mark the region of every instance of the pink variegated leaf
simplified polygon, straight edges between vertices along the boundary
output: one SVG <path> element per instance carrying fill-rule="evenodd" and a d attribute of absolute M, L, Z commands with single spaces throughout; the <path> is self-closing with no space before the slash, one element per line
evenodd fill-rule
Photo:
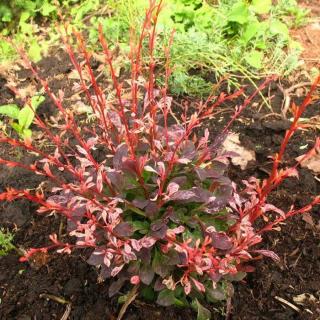
<path fill-rule="evenodd" d="M 79 153 L 85 156 L 89 155 L 88 154 L 88 152 L 82 147 L 78 145 L 76 147 Z"/>
<path fill-rule="evenodd" d="M 180 187 L 179 184 L 178 184 L 174 182 L 170 182 L 168 185 L 167 190 L 167 194 L 169 197 L 178 191 Z"/>
<path fill-rule="evenodd" d="M 285 212 L 279 208 L 278 208 L 275 206 L 271 204 L 266 204 L 263 206 L 263 210 L 266 211 L 264 212 L 271 211 L 278 213 L 280 216 L 285 217 Z"/>
<path fill-rule="evenodd" d="M 184 291 L 186 295 L 189 295 L 191 291 L 191 284 L 189 280 L 186 280 L 184 284 L 183 283 L 184 289 Z"/>
<path fill-rule="evenodd" d="M 194 278 L 192 276 L 191 279 L 198 291 L 203 292 L 205 292 L 206 291 L 204 285 L 200 282 Z"/>
<path fill-rule="evenodd" d="M 272 259 L 276 262 L 279 262 L 280 261 L 280 257 L 274 252 L 273 251 L 261 249 L 262 250 L 253 250 L 250 252 L 257 253 L 263 255 Z"/>
<path fill-rule="evenodd" d="M 111 272 L 111 276 L 114 277 L 123 269 L 124 265 L 123 263 L 122 265 L 114 267 Z"/>
<path fill-rule="evenodd" d="M 104 167 L 102 166 L 101 166 L 98 171 L 97 174 L 96 186 L 98 191 L 101 192 L 103 189 L 103 176 L 102 176 L 104 171 Z"/>

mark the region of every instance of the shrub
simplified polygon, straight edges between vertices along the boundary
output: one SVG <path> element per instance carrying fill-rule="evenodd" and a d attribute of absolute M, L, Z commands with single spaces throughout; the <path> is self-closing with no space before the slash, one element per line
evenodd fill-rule
<path fill-rule="evenodd" d="M 40 192 L 10 188 L 0 194 L 0 200 L 11 201 L 20 198 L 26 198 L 40 205 L 38 212 L 42 214 L 54 212 L 66 217 L 68 233 L 76 240 L 64 243 L 54 234 L 50 236 L 53 245 L 42 248 L 33 248 L 28 250 L 22 261 L 30 259 L 34 253 L 55 249 L 62 253 L 70 253 L 77 248 L 89 248 L 91 253 L 87 262 L 100 268 L 100 279 L 115 278 L 109 289 L 110 296 L 116 294 L 126 282 L 131 282 L 147 300 L 156 296 L 157 303 L 167 307 L 172 304 L 187 306 L 191 297 L 200 317 L 208 318 L 208 311 L 199 303 L 205 299 L 210 302 L 224 297 L 230 282 L 241 278 L 252 269 L 247 263 L 263 255 L 278 260 L 277 254 L 268 250 L 255 247 L 262 242 L 262 234 L 289 217 L 308 211 L 315 205 L 320 203 L 320 197 L 313 199 L 308 206 L 298 209 L 292 208 L 286 213 L 267 202 L 267 197 L 286 177 L 298 175 L 296 169 L 299 163 L 314 154 L 320 145 L 320 141 L 291 168 L 279 168 L 288 142 L 299 126 L 297 121 L 310 102 L 319 79 L 313 86 L 300 107 L 293 106 L 294 119 L 284 138 L 279 153 L 273 157 L 273 168 L 269 178 L 262 181 L 250 177 L 245 183 L 245 189 L 238 193 L 237 187 L 225 174 L 229 159 L 235 155 L 224 151 L 221 146 L 232 124 L 242 111 L 272 79 L 267 80 L 236 109 L 230 120 L 217 137 L 211 138 L 208 129 L 203 131 L 201 125 L 206 118 L 214 116 L 217 107 L 244 94 L 243 89 L 229 95 L 212 96 L 192 109 L 186 104 L 181 110 L 173 110 L 172 98 L 167 95 L 170 73 L 170 43 L 164 49 L 166 58 L 164 87 L 155 88 L 155 69 L 154 50 L 156 42 L 156 25 L 161 5 L 151 0 L 138 41 L 130 43 L 131 79 L 128 88 L 117 78 L 113 66 L 113 55 L 100 27 L 99 37 L 110 72 L 116 99 L 108 100 L 97 80 L 90 65 L 91 53 L 86 50 L 84 38 L 78 33 L 74 33 L 78 46 L 77 56 L 71 46 L 72 38 L 66 35 L 63 39 L 71 60 L 80 77 L 79 87 L 83 90 L 96 120 L 91 127 L 79 126 L 71 110 L 63 107 L 63 91 L 57 95 L 51 91 L 46 80 L 41 78 L 35 66 L 30 63 L 24 52 L 20 52 L 26 63 L 62 115 L 63 121 L 58 125 L 59 131 L 54 133 L 35 112 L 35 123 L 55 145 L 55 150 L 49 154 L 36 147 L 28 136 L 24 141 L 2 136 L 1 142 L 38 154 L 40 159 L 30 165 L 0 158 L 0 163 L 13 167 L 21 167 L 52 180 L 56 185 L 49 198 Z M 144 42 L 148 43 L 149 53 L 148 70 L 142 70 L 141 50 Z M 85 82 L 83 65 L 90 77 L 90 83 Z M 255 222 L 260 220 L 259 228 Z M 71 144 L 71 138 L 77 142 Z M 78 59 L 84 60 L 84 65 Z"/>

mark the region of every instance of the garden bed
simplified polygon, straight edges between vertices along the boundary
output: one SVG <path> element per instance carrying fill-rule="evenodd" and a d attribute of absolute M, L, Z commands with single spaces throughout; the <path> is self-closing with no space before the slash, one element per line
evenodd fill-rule
<path fill-rule="evenodd" d="M 278 264 L 267 258 L 254 264 L 256 271 L 249 275 L 242 281 L 235 284 L 235 293 L 231 302 L 231 319 L 320 319 L 320 281 L 318 275 L 320 264 L 320 217 L 316 211 L 311 214 L 312 221 L 298 216 L 281 225 L 281 232 L 274 232 L 266 237 L 266 247 L 273 250 L 280 256 L 281 260 Z M 108 282 L 97 283 L 98 272 L 85 262 L 86 256 L 48 254 L 50 255 L 37 255 L 31 263 L 19 263 L 17 254 L 13 252 L 8 255 L 0 258 L 0 318 L 8 320 L 47 319 L 62 319 L 64 314 L 69 315 L 68 319 L 94 320 L 107 319 L 116 319 L 118 311 L 117 297 L 108 298 Z M 241 145 L 256 151 L 256 161 L 250 162 L 244 172 L 235 166 L 230 168 L 229 176 L 237 182 L 252 175 L 263 179 L 270 169 L 271 162 L 268 157 L 278 151 L 281 140 L 289 122 L 280 117 L 283 98 L 283 93 L 276 84 L 271 84 L 270 92 L 272 111 L 263 105 L 260 98 L 255 99 L 253 106 L 248 107 L 233 127 L 233 131 L 240 134 Z M 0 225 L 15 231 L 15 245 L 25 248 L 42 246 L 49 242 L 48 235 L 55 232 L 65 235 L 65 220 L 51 216 L 40 216 L 36 214 L 36 206 L 25 201 L 18 200 L 12 203 L 0 203 Z M 312 196 L 320 193 L 320 183 L 309 169 L 299 169 L 300 180 L 291 178 L 272 194 L 272 203 L 285 210 L 292 202 L 298 207 L 306 205 Z M 137 298 L 128 309 L 124 318 L 128 320 L 149 319 L 195 319 L 194 312 L 188 309 L 164 308 L 143 302 Z M 292 164 L 295 157 L 301 154 L 301 148 L 312 145 L 319 129 L 319 102 L 309 106 L 303 117 L 310 120 L 306 129 L 298 132 L 289 145 L 286 161 Z M 40 185 L 45 190 L 50 186 L 40 177 L 16 168 L 9 169 L 2 166 L 0 173 L 0 192 L 7 186 L 29 188 L 36 188 Z M 70 73 L 70 66 L 64 56 L 58 60 L 57 56 L 43 59 L 39 65 L 43 73 L 47 75 L 54 91 L 71 85 L 65 74 Z M 220 109 L 221 118 L 208 121 L 204 124 L 214 133 L 228 119 L 228 109 L 233 106 L 227 105 Z M 0 156 L 23 159 L 25 163 L 32 160 L 32 155 L 1 149 Z M 11 102 L 12 96 L 10 92 L 5 86 L 6 80 L 0 78 L 0 104 Z M 215 319 L 224 319 L 226 310 L 218 305 L 209 307 L 215 314 Z M 17 73 L 20 87 L 32 81 L 29 74 L 22 71 Z M 39 112 L 41 116 L 48 118 L 56 113 L 47 102 Z M 66 98 L 73 94 L 66 92 Z M 292 85 L 287 83 L 284 87 Z"/>

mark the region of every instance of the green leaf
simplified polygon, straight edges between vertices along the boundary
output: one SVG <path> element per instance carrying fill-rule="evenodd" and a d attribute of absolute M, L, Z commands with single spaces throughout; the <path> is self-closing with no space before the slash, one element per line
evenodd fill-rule
<path fill-rule="evenodd" d="M 55 6 L 51 4 L 46 1 L 42 6 L 40 10 L 40 11 L 43 16 L 49 16 L 51 13 L 56 11 L 56 7 Z"/>
<path fill-rule="evenodd" d="M 245 3 L 241 2 L 236 2 L 232 7 L 230 12 L 228 16 L 228 21 L 231 22 L 236 22 L 240 24 L 244 24 L 248 22 L 249 16 L 249 12 L 248 7 Z"/>
<path fill-rule="evenodd" d="M 156 249 L 154 255 L 154 257 L 152 261 L 152 268 L 154 272 L 164 278 L 168 275 L 172 268 L 173 267 L 169 265 L 169 259 L 168 257 L 161 254 L 159 250 Z"/>
<path fill-rule="evenodd" d="M 26 138 L 31 138 L 32 134 L 32 131 L 29 129 L 24 129 L 21 134 L 21 137 L 25 139 Z"/>
<path fill-rule="evenodd" d="M 118 304 L 124 304 L 128 299 L 128 294 L 124 295 L 120 295 L 118 298 Z"/>
<path fill-rule="evenodd" d="M 147 286 L 145 287 L 141 290 L 141 294 L 144 299 L 150 301 L 154 301 L 155 297 L 155 293 L 151 286 Z"/>
<path fill-rule="evenodd" d="M 133 232 L 138 231 L 142 234 L 146 234 L 148 232 L 150 224 L 146 221 L 132 221 L 133 231 Z"/>
<path fill-rule="evenodd" d="M 33 27 L 32 24 L 27 23 L 23 22 L 20 22 L 19 25 L 20 29 L 22 34 L 25 34 L 32 35 L 33 31 Z"/>
<path fill-rule="evenodd" d="M 174 291 L 167 289 L 165 289 L 161 291 L 160 292 L 157 299 L 157 304 L 161 305 L 166 307 L 174 304 L 175 302 L 175 298 Z"/>
<path fill-rule="evenodd" d="M 19 24 L 24 23 L 29 19 L 31 15 L 30 14 L 28 11 L 23 11 L 21 14 L 19 22 Z"/>
<path fill-rule="evenodd" d="M 0 106 L 0 114 L 5 115 L 13 119 L 18 119 L 18 116 L 20 111 L 19 107 L 15 104 L 7 104 L 9 105 L 4 105 Z"/>
<path fill-rule="evenodd" d="M 192 305 L 195 310 L 197 310 L 197 320 L 210 320 L 211 318 L 211 313 L 208 309 L 201 305 L 201 304 L 196 297 L 192 302 Z"/>
<path fill-rule="evenodd" d="M 229 274 L 224 276 L 225 279 L 229 281 L 237 281 L 235 282 L 243 280 L 246 276 L 246 273 L 244 272 L 239 271 L 239 272 L 233 275 Z"/>
<path fill-rule="evenodd" d="M 41 48 L 37 41 L 36 40 L 32 40 L 34 41 L 31 41 L 28 52 L 28 54 L 32 61 L 37 62 L 41 60 Z"/>
<path fill-rule="evenodd" d="M 31 98 L 31 104 L 32 108 L 36 111 L 40 104 L 45 101 L 45 97 L 40 95 L 36 95 Z"/>
<path fill-rule="evenodd" d="M 289 31 L 287 25 L 282 22 L 276 19 L 272 19 L 270 23 L 270 33 L 274 35 L 278 35 L 277 34 L 284 36 L 286 38 L 288 37 Z"/>
<path fill-rule="evenodd" d="M 14 122 L 11 124 L 11 127 L 20 135 L 22 135 L 23 129 L 18 123 Z"/>
<path fill-rule="evenodd" d="M 271 8 L 272 4 L 272 0 L 253 0 L 250 7 L 255 13 L 260 14 L 265 14 L 269 12 Z"/>
<path fill-rule="evenodd" d="M 262 67 L 262 62 L 264 55 L 263 57 L 263 52 L 258 51 L 256 50 L 252 50 L 249 54 L 245 56 L 245 59 L 248 64 L 253 67 L 257 69 L 261 69 Z"/>
<path fill-rule="evenodd" d="M 207 298 L 209 302 L 214 302 L 219 301 L 226 300 L 226 293 L 220 285 L 218 286 L 216 287 L 218 288 L 213 289 L 211 284 L 211 286 L 207 287 L 206 288 L 206 298 Z"/>
<path fill-rule="evenodd" d="M 25 129 L 29 128 L 33 121 L 35 115 L 33 110 L 30 108 L 31 107 L 27 105 L 21 109 L 19 113 L 18 120 L 19 124 L 21 128 Z"/>
<path fill-rule="evenodd" d="M 245 43 L 246 44 L 254 37 L 257 35 L 261 28 L 261 23 L 257 21 L 247 24 L 247 25 L 244 32 L 241 37 L 241 38 Z"/>
<path fill-rule="evenodd" d="M 12 12 L 8 6 L 1 4 L 0 5 L 0 20 L 3 22 L 8 22 L 12 21 Z"/>
<path fill-rule="evenodd" d="M 45 96 L 34 96 L 33 98 L 32 96 L 30 103 L 31 103 L 31 107 L 27 104 L 21 109 L 18 116 L 18 120 L 19 124 L 23 130 L 29 128 L 32 123 L 35 116 L 35 113 L 34 113 L 41 103 L 45 100 Z"/>

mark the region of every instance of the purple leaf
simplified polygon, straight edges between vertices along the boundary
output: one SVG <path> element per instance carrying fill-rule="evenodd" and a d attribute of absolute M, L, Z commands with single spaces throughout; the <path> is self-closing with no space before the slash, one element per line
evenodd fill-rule
<path fill-rule="evenodd" d="M 184 141 L 180 149 L 180 154 L 179 158 L 185 158 L 189 160 L 193 160 L 196 154 L 196 151 L 195 146 L 193 142 L 189 140 L 185 141 Z"/>
<path fill-rule="evenodd" d="M 187 182 L 187 177 L 185 176 L 178 176 L 180 177 L 176 177 L 171 180 L 171 182 L 175 182 L 177 184 L 181 187 L 183 185 Z"/>
<path fill-rule="evenodd" d="M 132 202 L 133 205 L 138 208 L 142 210 L 146 207 L 149 202 L 149 200 L 144 200 L 134 199 Z"/>
<path fill-rule="evenodd" d="M 156 291 L 157 292 L 162 290 L 166 288 L 166 286 L 162 283 L 163 279 L 159 277 L 158 277 L 155 282 L 154 287 L 154 291 Z"/>
<path fill-rule="evenodd" d="M 212 242 L 213 247 L 214 247 L 221 250 L 229 250 L 232 248 L 233 244 L 229 237 L 223 232 L 213 232 L 209 234 L 211 236 Z"/>
<path fill-rule="evenodd" d="M 209 191 L 199 187 L 194 187 L 192 189 L 198 197 L 200 201 L 198 202 L 204 202 L 204 203 L 208 202 L 210 198 L 212 198 L 213 195 L 212 192 Z"/>
<path fill-rule="evenodd" d="M 108 116 L 111 121 L 116 128 L 120 130 L 122 129 L 122 126 L 121 119 L 118 113 L 113 111 L 109 111 L 111 112 L 108 112 Z"/>
<path fill-rule="evenodd" d="M 120 237 L 130 237 L 133 233 L 133 227 L 130 223 L 126 222 L 122 222 L 124 223 L 119 223 L 113 230 L 116 235 Z"/>
<path fill-rule="evenodd" d="M 136 174 L 137 162 L 137 161 L 132 159 L 126 158 L 122 163 L 122 169 L 127 172 L 132 174 Z"/>
<path fill-rule="evenodd" d="M 159 239 L 163 239 L 165 236 L 168 229 L 167 225 L 163 222 L 162 221 L 158 221 L 151 224 L 151 235 L 155 238 Z"/>
<path fill-rule="evenodd" d="M 159 209 L 156 203 L 151 201 L 150 200 L 145 208 L 145 212 L 147 217 L 151 219 L 156 217 L 157 213 L 158 213 Z"/>
<path fill-rule="evenodd" d="M 218 150 L 222 145 L 228 135 L 227 133 L 222 133 L 224 134 L 218 134 L 220 135 L 216 136 L 213 142 L 210 146 L 210 149 L 211 153 L 216 154 Z"/>
<path fill-rule="evenodd" d="M 154 272 L 150 266 L 151 265 L 148 265 L 144 264 L 140 270 L 140 278 L 143 284 L 150 285 L 154 277 Z"/>
<path fill-rule="evenodd" d="M 213 178 L 215 179 L 221 177 L 224 173 L 224 172 L 227 167 L 227 165 L 221 162 L 215 161 L 214 160 L 213 168 L 196 168 L 195 170 L 200 180 L 203 181 L 208 178 Z"/>
<path fill-rule="evenodd" d="M 124 180 L 123 176 L 120 172 L 114 171 L 110 171 L 106 173 L 113 186 L 117 188 L 118 190 L 122 190 L 124 186 Z"/>
<path fill-rule="evenodd" d="M 112 283 L 109 288 L 108 293 L 110 298 L 119 292 L 122 287 L 127 279 L 128 278 L 122 277 L 121 277 L 117 280 L 112 282 Z"/>
<path fill-rule="evenodd" d="M 176 201 L 193 202 L 199 201 L 199 199 L 195 193 L 194 191 L 190 190 L 180 190 L 171 196 L 171 200 Z"/>
<path fill-rule="evenodd" d="M 101 267 L 100 271 L 99 278 L 104 281 L 106 279 L 111 277 L 111 273 L 112 269 L 111 267 L 107 267 L 107 266 L 103 264 Z"/>
<path fill-rule="evenodd" d="M 124 143 L 117 148 L 113 158 L 113 165 L 115 169 L 121 169 L 123 161 L 123 158 L 126 158 L 128 155 L 128 148 Z"/>
<path fill-rule="evenodd" d="M 178 252 L 174 250 L 170 250 L 167 255 L 169 259 L 168 260 L 168 264 L 171 265 L 182 265 L 187 263 L 187 257 L 185 253 L 183 252 Z"/>
<path fill-rule="evenodd" d="M 70 231 L 68 232 L 75 230 L 77 227 L 77 223 L 81 221 L 83 217 L 86 212 L 86 208 L 84 205 L 74 209 L 72 212 L 72 219 L 68 219 L 67 222 L 67 231 Z"/>
<path fill-rule="evenodd" d="M 209 273 L 209 276 L 212 281 L 217 282 L 221 279 L 222 275 L 217 272 L 213 272 L 213 271 Z"/>
<path fill-rule="evenodd" d="M 137 255 L 142 262 L 149 265 L 151 260 L 151 249 L 149 248 L 142 248 L 137 254 Z"/>
<path fill-rule="evenodd" d="M 64 206 L 70 201 L 73 196 L 73 194 L 62 194 L 60 195 L 54 195 L 47 198 L 47 201 L 56 204 L 60 204 L 58 205 Z"/>
<path fill-rule="evenodd" d="M 175 125 L 170 126 L 168 129 L 168 135 L 169 139 L 171 142 L 175 142 L 182 138 L 185 133 L 185 130 L 183 126 L 175 124 Z"/>
<path fill-rule="evenodd" d="M 185 202 L 183 203 L 194 202 L 202 202 L 204 203 L 208 201 L 213 195 L 210 191 L 203 189 L 199 187 L 193 187 L 192 189 L 186 190 L 180 190 L 173 194 L 170 198 L 171 200 Z"/>
<path fill-rule="evenodd" d="M 97 249 L 93 251 L 89 258 L 86 262 L 91 265 L 96 266 L 103 265 L 104 263 L 104 250 L 98 249 Z"/>

